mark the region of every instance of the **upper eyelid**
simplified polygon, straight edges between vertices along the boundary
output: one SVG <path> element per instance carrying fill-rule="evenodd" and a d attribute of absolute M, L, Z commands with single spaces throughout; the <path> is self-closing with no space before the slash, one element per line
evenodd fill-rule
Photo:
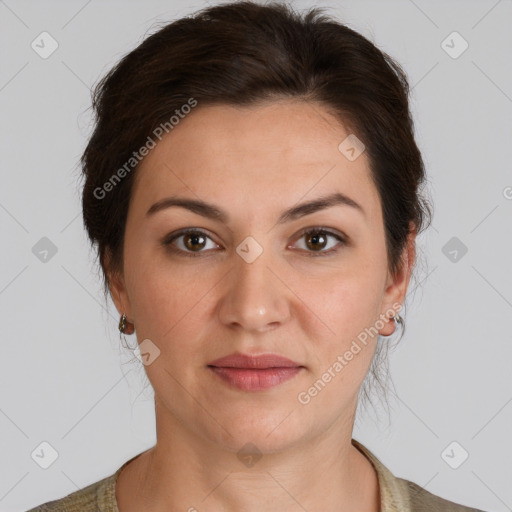
<path fill-rule="evenodd" d="M 164 237 L 164 243 L 170 243 L 174 241 L 180 237 L 186 235 L 190 233 L 199 233 L 211 239 L 215 244 L 219 245 L 210 234 L 210 233 L 203 228 L 184 228 L 176 231 Z"/>

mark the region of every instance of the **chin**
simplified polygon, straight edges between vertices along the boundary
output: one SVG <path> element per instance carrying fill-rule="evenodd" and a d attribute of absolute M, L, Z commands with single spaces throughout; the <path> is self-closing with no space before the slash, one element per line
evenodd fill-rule
<path fill-rule="evenodd" d="M 221 447 L 237 454 L 241 450 L 250 450 L 253 444 L 260 453 L 273 453 L 282 451 L 298 442 L 306 435 L 304 431 L 305 425 L 296 425 L 295 421 L 291 419 L 291 415 L 285 419 L 289 413 L 289 408 L 279 413 L 265 416 L 261 414 L 254 416 L 249 414 L 242 417 L 225 419 L 217 418 L 222 425 L 228 425 L 226 429 L 229 434 L 222 428 L 219 437 L 215 433 L 212 440 Z"/>

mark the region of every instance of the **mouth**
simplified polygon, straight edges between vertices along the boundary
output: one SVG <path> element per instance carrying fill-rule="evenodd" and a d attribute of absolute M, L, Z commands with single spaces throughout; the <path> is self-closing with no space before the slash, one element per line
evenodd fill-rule
<path fill-rule="evenodd" d="M 231 386 L 244 391 L 259 391 L 271 388 L 291 379 L 305 368 L 298 363 L 282 356 L 275 354 L 263 354 L 258 356 L 235 353 L 211 362 L 206 366 L 224 382 Z"/>
<path fill-rule="evenodd" d="M 231 386 L 244 391 L 259 391 L 271 388 L 291 379 L 298 373 L 304 369 L 304 367 L 277 367 L 260 369 L 207 366 L 212 371 L 224 381 Z"/>

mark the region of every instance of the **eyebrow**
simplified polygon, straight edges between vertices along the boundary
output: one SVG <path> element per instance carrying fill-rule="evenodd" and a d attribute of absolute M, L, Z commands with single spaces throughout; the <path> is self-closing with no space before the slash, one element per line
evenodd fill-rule
<path fill-rule="evenodd" d="M 329 195 L 320 197 L 314 200 L 294 206 L 282 212 L 277 220 L 277 224 L 281 224 L 289 222 L 324 209 L 336 206 L 348 206 L 359 212 L 365 217 L 366 215 L 362 206 L 354 200 L 344 194 L 338 192 Z M 229 214 L 217 206 L 213 204 L 200 200 L 178 197 L 174 196 L 165 198 L 153 204 L 146 213 L 146 217 L 150 217 L 158 212 L 173 206 L 185 208 L 201 216 L 227 224 L 229 221 Z"/>

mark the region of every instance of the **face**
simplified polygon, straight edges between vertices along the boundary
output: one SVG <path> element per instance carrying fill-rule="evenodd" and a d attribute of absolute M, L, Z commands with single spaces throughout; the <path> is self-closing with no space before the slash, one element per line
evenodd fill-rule
<path fill-rule="evenodd" d="M 175 424 L 228 450 L 235 451 L 249 441 L 265 453 L 320 437 L 334 425 L 351 430 L 359 389 L 370 366 L 378 338 L 374 333 L 391 334 L 395 328 L 386 318 L 403 303 L 412 264 L 410 256 L 401 274 L 389 275 L 380 199 L 370 176 L 369 161 L 364 152 L 353 161 L 337 147 L 350 133 L 320 105 L 288 100 L 241 108 L 222 106 L 197 107 L 154 147 L 138 167 L 126 225 L 123 276 L 111 276 L 111 291 L 117 307 L 135 325 L 138 341 L 150 340 L 150 363 L 144 366 L 156 396 L 158 435 L 164 435 L 165 425 Z M 223 379 L 208 363 L 236 352 L 250 355 L 275 354 L 291 359 L 299 368 L 278 384 L 262 389 L 243 389 Z M 170 197 L 208 203 L 214 209 L 180 206 L 150 207 Z M 300 208 L 300 206 L 337 193 L 346 201 Z M 238 371 L 242 383 L 269 382 L 272 370 L 259 380 Z"/>

